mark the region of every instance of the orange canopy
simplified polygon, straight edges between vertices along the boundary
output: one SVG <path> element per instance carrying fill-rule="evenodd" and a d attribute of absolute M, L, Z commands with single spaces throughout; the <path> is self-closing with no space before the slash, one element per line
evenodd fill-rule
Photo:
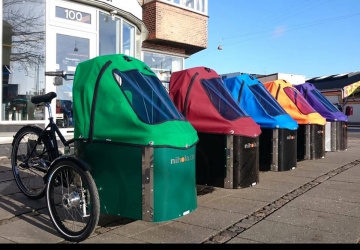
<path fill-rule="evenodd" d="M 326 119 L 319 114 L 308 102 L 302 95 L 298 90 L 285 80 L 280 79 L 273 81 L 265 82 L 264 85 L 266 88 L 285 110 L 290 116 L 300 124 L 311 124 L 326 125 Z"/>

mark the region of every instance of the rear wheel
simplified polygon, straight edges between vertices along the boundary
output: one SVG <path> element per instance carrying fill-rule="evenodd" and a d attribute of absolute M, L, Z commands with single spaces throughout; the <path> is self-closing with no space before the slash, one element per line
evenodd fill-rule
<path fill-rule="evenodd" d="M 72 242 L 79 242 L 84 240 L 92 234 L 99 220 L 100 212 L 100 202 L 96 185 L 91 175 L 88 171 L 84 171 L 78 164 L 70 160 L 65 159 L 53 164 L 49 173 L 49 177 L 46 194 L 47 206 L 51 220 L 56 229 L 61 235 L 65 239 Z"/>
<path fill-rule="evenodd" d="M 50 150 L 50 143 L 48 140 L 44 141 L 38 138 L 42 132 L 42 129 L 34 126 L 26 126 L 21 129 L 18 132 L 14 137 L 12 145 L 11 161 L 13 174 L 17 185 L 22 193 L 30 199 L 39 199 L 45 196 L 46 184 L 44 177 L 51 162 L 49 154 Z"/>

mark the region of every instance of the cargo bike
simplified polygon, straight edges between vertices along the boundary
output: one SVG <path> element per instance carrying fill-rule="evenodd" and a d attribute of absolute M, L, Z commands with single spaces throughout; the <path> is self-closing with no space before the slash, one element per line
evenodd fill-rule
<path fill-rule="evenodd" d="M 97 57 L 80 63 L 76 69 L 73 81 L 74 138 L 67 140 L 63 137 L 52 117 L 51 102 L 57 95 L 53 92 L 31 98 L 32 102 L 38 105 L 44 104 L 49 110 L 49 124 L 43 129 L 33 125 L 24 126 L 14 137 L 12 153 L 12 168 L 16 182 L 23 193 L 31 199 L 39 199 L 45 196 L 50 218 L 55 228 L 64 239 L 74 242 L 83 241 L 93 233 L 98 223 L 101 213 L 152 222 L 161 222 L 176 219 L 192 212 L 197 208 L 197 193 L 195 177 L 195 158 L 198 139 L 197 132 L 174 105 L 161 82 L 148 66 L 138 59 L 121 54 Z M 68 77 L 62 72 L 47 72 L 47 76 Z M 65 147 L 64 154 L 59 151 L 58 138 Z"/>

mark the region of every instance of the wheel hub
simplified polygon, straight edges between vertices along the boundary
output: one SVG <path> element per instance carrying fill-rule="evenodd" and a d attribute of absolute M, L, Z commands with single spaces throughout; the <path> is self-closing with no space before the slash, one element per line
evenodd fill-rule
<path fill-rule="evenodd" d="M 80 205 L 80 196 L 77 192 L 73 192 L 69 194 L 64 194 L 62 199 L 63 207 L 69 210 L 73 208 L 79 207 Z"/>

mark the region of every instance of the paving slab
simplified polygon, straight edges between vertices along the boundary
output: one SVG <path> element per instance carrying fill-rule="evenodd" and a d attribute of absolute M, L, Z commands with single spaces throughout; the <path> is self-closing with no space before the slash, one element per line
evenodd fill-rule
<path fill-rule="evenodd" d="M 130 237 L 135 234 L 149 231 L 154 230 L 167 224 L 172 223 L 172 221 L 160 222 L 155 223 L 151 222 L 148 222 L 140 220 L 137 220 L 132 222 L 121 225 L 117 225 L 117 226 L 110 228 L 112 229 L 107 231 L 114 234 L 116 234 L 121 235 L 126 237 Z"/>
<path fill-rule="evenodd" d="M 204 207 L 216 209 L 226 211 L 233 213 L 238 213 L 243 215 L 247 215 L 252 213 L 262 208 L 267 205 L 268 205 L 268 202 L 259 201 L 255 200 L 250 200 L 234 197 L 224 196 L 226 197 L 219 197 L 218 199 L 209 201 L 202 204 L 201 206 Z"/>
<path fill-rule="evenodd" d="M 231 192 L 235 192 L 239 190 L 237 189 L 227 189 L 215 187 L 203 186 L 198 187 L 198 193 L 197 197 L 198 205 L 200 205 L 207 202 L 212 200 L 217 199 L 220 197 L 226 196 L 230 195 Z"/>
<path fill-rule="evenodd" d="M 20 191 L 20 190 L 16 184 L 14 180 L 10 180 L 12 181 L 4 181 L 0 182 L 0 194 L 5 195 L 10 195 L 21 192 Z"/>
<path fill-rule="evenodd" d="M 259 188 L 256 189 L 252 188 L 245 188 L 247 189 L 242 189 L 237 191 L 229 192 L 229 197 L 236 197 L 244 199 L 260 201 L 267 202 L 271 202 L 278 199 L 286 194 L 287 192 L 283 190 L 279 191 Z"/>
<path fill-rule="evenodd" d="M 276 181 L 283 182 L 298 184 L 303 185 L 313 180 L 314 179 L 310 177 L 298 176 L 294 174 L 289 174 L 291 173 L 295 173 L 299 170 L 297 169 L 295 169 L 290 171 L 274 172 L 269 172 L 262 176 L 261 182 L 265 181 L 266 180 Z"/>
<path fill-rule="evenodd" d="M 20 243 L 58 243 L 64 241 L 57 233 L 53 227 L 50 220 L 45 218 L 41 216 L 23 216 L 22 218 L 5 224 L 1 225 L 0 229 L 0 233 L 1 237 L 13 242 Z"/>
<path fill-rule="evenodd" d="M 332 180 L 344 181 L 354 183 L 360 183 L 360 177 L 359 179 L 360 173 L 360 164 L 359 164 L 333 177 Z"/>
<path fill-rule="evenodd" d="M 257 185 L 251 188 L 258 189 L 262 189 L 278 191 L 286 193 L 288 193 L 298 188 L 304 184 L 290 183 L 291 182 L 278 181 L 274 181 L 270 179 L 264 179 Z"/>
<path fill-rule="evenodd" d="M 354 242 L 359 238 L 360 234 L 360 218 L 351 216 L 341 215 L 334 215 L 334 214 L 317 211 L 288 206 L 281 208 L 266 218 L 266 220 L 290 224 L 297 226 L 308 227 L 314 229 L 330 232 L 336 234 L 347 235 L 348 238 L 354 237 L 353 240 Z"/>
<path fill-rule="evenodd" d="M 356 160 L 359 158 L 359 153 L 357 149 L 356 151 L 356 147 L 355 147 L 350 150 L 349 149 L 345 155 L 344 152 L 330 152 L 333 154 L 330 154 L 326 157 L 322 159 L 321 158 L 321 162 L 332 164 L 339 163 L 343 163 L 344 166 L 345 164 Z"/>
<path fill-rule="evenodd" d="M 217 230 L 186 224 L 181 222 L 173 221 L 166 223 L 156 223 L 146 222 L 140 221 L 143 223 L 135 223 L 138 229 L 136 231 L 134 227 L 130 230 L 134 233 L 129 234 L 128 225 L 114 230 L 110 231 L 110 233 L 119 234 L 124 236 L 124 230 L 127 237 L 143 242 L 152 243 L 198 243 L 202 242 L 206 240 L 210 237 L 218 232 Z M 156 230 L 144 230 L 146 226 L 151 228 L 156 227 Z M 143 226 L 143 230 L 140 229 L 139 226 Z M 130 227 L 135 226 L 130 224 L 129 223 Z M 147 224 L 154 224 L 152 225 L 145 225 Z"/>
<path fill-rule="evenodd" d="M 134 239 L 116 234 L 111 233 L 107 232 L 102 234 L 93 236 L 88 238 L 80 243 L 81 244 L 89 244 L 93 243 L 100 244 L 143 244 L 147 243 L 147 242 L 139 240 L 140 239 Z"/>
<path fill-rule="evenodd" d="M 322 174 L 316 171 L 311 171 L 311 168 L 310 171 L 307 169 L 297 168 L 291 171 L 287 171 L 285 172 L 287 174 L 282 177 L 287 178 L 289 176 L 293 176 L 309 178 L 313 179 L 316 178 Z"/>
<path fill-rule="evenodd" d="M 355 202 L 360 203 L 360 196 L 359 192 L 360 188 L 360 183 L 349 183 L 331 179 L 315 187 L 307 192 L 306 195 L 316 197 L 333 200 L 349 202 Z"/>
<path fill-rule="evenodd" d="M 320 197 L 307 195 L 302 195 L 289 202 L 288 205 L 294 207 L 311 210 L 316 211 L 325 212 L 333 214 L 334 216 L 339 215 L 344 215 L 356 217 L 360 218 L 360 208 L 359 203 L 340 201 L 333 198 L 332 199 L 328 199 Z"/>
<path fill-rule="evenodd" d="M 33 210 L 41 209 L 46 207 L 46 203 L 44 198 L 42 199 L 36 200 L 32 200 L 28 198 L 21 193 L 17 193 L 13 195 L 3 196 L 5 195 L 0 195 L 0 220 L 4 219 L 8 219 L 12 217 L 31 212 Z"/>
<path fill-rule="evenodd" d="M 3 238 L 0 236 L 0 244 L 6 244 L 15 243 L 7 239 Z"/>
<path fill-rule="evenodd" d="M 13 174 L 11 170 L 7 170 L 1 171 L 0 169 L 0 181 L 10 181 L 14 179 L 14 178 Z"/>
<path fill-rule="evenodd" d="M 233 213 L 226 211 L 204 207 L 198 207 L 195 211 L 187 215 L 177 219 L 177 221 L 191 225 L 195 225 L 216 230 L 224 230 L 230 225 L 235 223 L 246 217 L 246 215 L 242 215 L 238 213 Z"/>
<path fill-rule="evenodd" d="M 301 165 L 299 164 L 298 168 L 294 170 L 296 170 L 299 169 L 303 171 L 312 171 L 317 172 L 320 174 L 324 174 L 329 172 L 339 167 L 348 163 L 349 162 L 341 163 L 336 163 L 326 162 L 318 160 L 315 160 L 311 162 L 312 163 Z"/>
<path fill-rule="evenodd" d="M 263 243 L 282 243 L 286 244 L 301 243 L 345 243 L 355 243 L 353 236 L 349 236 L 340 234 L 336 234 L 322 230 L 318 230 L 307 227 L 296 226 L 291 224 L 275 222 L 273 221 L 264 220 L 250 228 L 242 233 L 238 236 L 226 243 L 237 243 L 238 239 L 237 238 L 249 240 L 258 242 Z"/>

